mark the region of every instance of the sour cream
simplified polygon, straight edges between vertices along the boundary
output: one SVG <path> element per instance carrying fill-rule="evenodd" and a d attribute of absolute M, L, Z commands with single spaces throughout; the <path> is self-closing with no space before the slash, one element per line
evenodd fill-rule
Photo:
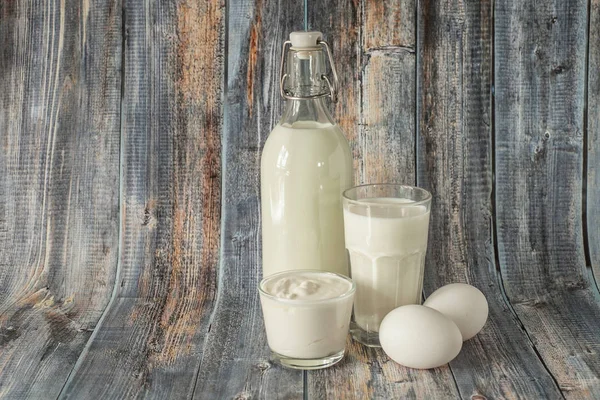
<path fill-rule="evenodd" d="M 343 356 L 352 308 L 355 287 L 351 280 L 344 276 L 328 272 L 309 270 L 292 270 L 269 276 L 261 282 L 259 289 L 269 347 L 276 355 L 303 360 L 313 360 L 326 358 L 332 356 Z"/>

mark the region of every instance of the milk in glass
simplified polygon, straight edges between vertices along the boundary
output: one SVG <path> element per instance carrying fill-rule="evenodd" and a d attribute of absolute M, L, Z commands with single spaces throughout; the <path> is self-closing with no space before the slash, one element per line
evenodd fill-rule
<path fill-rule="evenodd" d="M 395 198 L 370 198 L 356 201 L 373 205 L 368 208 L 355 207 L 351 205 L 344 210 L 346 246 L 350 257 L 351 276 L 356 285 L 354 312 L 354 322 L 361 328 L 370 332 L 378 332 L 380 323 L 388 312 L 402 305 L 421 303 L 422 284 L 430 214 L 428 208 L 409 199 Z M 395 203 L 403 207 L 383 207 Z"/>

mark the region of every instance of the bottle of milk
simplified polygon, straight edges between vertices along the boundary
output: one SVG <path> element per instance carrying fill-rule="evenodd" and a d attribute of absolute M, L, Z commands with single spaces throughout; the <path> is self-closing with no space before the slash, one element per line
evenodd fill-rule
<path fill-rule="evenodd" d="M 263 277 L 286 270 L 301 269 L 317 269 L 348 275 L 347 257 L 344 242 L 342 192 L 353 184 L 351 151 L 340 127 L 333 120 L 326 106 L 326 98 L 331 97 L 335 101 L 337 86 L 337 76 L 329 47 L 323 40 L 321 32 L 292 32 L 289 41 L 284 42 L 280 74 L 281 95 L 287 100 L 284 114 L 267 139 L 263 150 L 261 162 L 261 184 Z M 332 78 L 326 75 L 326 54 L 330 62 Z"/>

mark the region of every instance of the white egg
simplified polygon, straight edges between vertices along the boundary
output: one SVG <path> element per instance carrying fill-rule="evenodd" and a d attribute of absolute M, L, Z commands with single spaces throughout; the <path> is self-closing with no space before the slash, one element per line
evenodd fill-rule
<path fill-rule="evenodd" d="M 435 310 L 419 305 L 407 305 L 395 309 L 386 315 L 380 326 L 379 337 L 382 348 L 391 359 L 400 364 L 412 368 L 425 369 L 434 368 L 446 364 L 457 356 L 462 346 L 462 336 L 456 325 L 442 314 Z"/>
<path fill-rule="evenodd" d="M 440 312 L 453 321 L 457 325 L 461 332 L 464 342 L 474 336 L 482 329 L 486 322 L 489 310 L 487 300 L 480 290 L 470 285 L 461 283 L 454 283 L 439 288 L 428 297 L 424 305 Z"/>

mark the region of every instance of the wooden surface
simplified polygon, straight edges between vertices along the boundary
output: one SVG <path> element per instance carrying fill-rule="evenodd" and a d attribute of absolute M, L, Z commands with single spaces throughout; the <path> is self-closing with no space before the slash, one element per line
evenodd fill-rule
<path fill-rule="evenodd" d="M 459 356 L 449 364 L 461 398 L 478 397 L 493 399 L 517 397 L 532 399 L 561 399 L 560 391 L 536 354 L 531 341 L 513 313 L 511 304 L 506 301 L 502 280 L 497 271 L 496 252 L 494 245 L 493 129 L 492 104 L 492 1 L 484 1 L 467 4 L 450 0 L 446 2 L 424 1 L 423 6 L 421 31 L 422 67 L 419 76 L 419 104 L 418 185 L 427 188 L 434 194 L 431 219 L 430 244 L 426 263 L 425 296 L 447 283 L 464 282 L 476 286 L 484 293 L 489 303 L 489 319 L 484 329 L 473 339 L 465 342 Z M 438 98 L 452 98 L 453 102 L 440 102 Z"/>
<path fill-rule="evenodd" d="M 224 30 L 224 5 L 218 1 L 203 3 L 180 1 L 152 3 L 128 1 L 125 8 L 124 31 L 124 86 L 122 102 L 121 173 L 121 198 L 122 234 L 116 293 L 107 312 L 81 356 L 62 394 L 64 398 L 184 398 L 193 395 L 196 377 L 200 368 L 215 298 L 220 237 L 221 161 L 222 94 Z M 204 91 L 197 91 L 201 81 Z"/>
<path fill-rule="evenodd" d="M 228 49 L 226 109 L 223 131 L 223 181 L 232 183 L 223 185 L 222 206 L 222 244 L 219 271 L 219 290 L 216 305 L 211 317 L 211 327 L 204 344 L 204 352 L 196 382 L 195 399 L 219 399 L 302 398 L 303 378 L 301 371 L 288 370 L 270 362 L 257 289 L 261 273 L 260 208 L 259 176 L 260 172 L 260 154 L 268 133 L 276 124 L 282 109 L 279 95 L 278 68 L 280 48 L 288 32 L 301 29 L 301 21 L 293 17 L 302 14 L 301 7 L 279 7 L 275 2 L 256 2 L 257 4 L 230 2 L 228 29 Z"/>
<path fill-rule="evenodd" d="M 334 368 L 306 373 L 283 369 L 270 361 L 256 289 L 261 273 L 259 162 L 263 143 L 282 112 L 277 79 L 281 45 L 290 31 L 303 28 L 302 2 L 149 0 L 87 2 L 0 0 L 0 393 L 0 399 L 96 398 L 295 399 L 433 398 L 496 399 L 600 399 L 600 4 L 599 0 L 493 1 L 376 0 L 307 2 L 309 28 L 321 30 L 333 48 L 341 83 L 340 101 L 330 107 L 349 140 L 355 158 L 355 182 L 393 181 L 426 187 L 434 194 L 424 295 L 449 282 L 467 282 L 483 290 L 490 304 L 490 318 L 480 335 L 464 344 L 461 354 L 447 366 L 428 371 L 410 370 L 391 362 L 383 353 L 348 340 L 348 356 Z"/>
<path fill-rule="evenodd" d="M 415 0 L 366 2 L 358 9 L 353 2 L 332 1 L 322 7 L 331 10 L 333 17 L 327 14 L 315 15 L 311 21 L 310 27 L 319 27 L 327 37 L 332 37 L 336 60 L 343 70 L 342 91 L 346 94 L 335 107 L 335 118 L 339 121 L 358 121 L 346 128 L 357 163 L 355 167 L 355 180 L 357 184 L 372 182 L 398 182 L 415 185 L 415 167 L 416 51 L 416 25 Z M 338 367 L 308 373 L 308 397 L 312 399 L 373 398 L 391 399 L 410 398 L 441 398 L 456 397 L 458 393 L 449 368 L 445 367 L 429 371 L 420 371 L 397 367 L 380 349 L 367 348 L 349 339 L 350 353 Z M 386 19 L 403 21 L 402 25 L 380 23 Z"/>
<path fill-rule="evenodd" d="M 0 150 L 0 397 L 12 399 L 57 397 L 109 302 L 114 285 L 119 247 L 119 151 L 121 72 L 121 4 L 117 0 L 68 5 L 63 1 L 49 1 L 42 4 L 25 1 L 2 2 L 0 9 Z"/>
<path fill-rule="evenodd" d="M 583 152 L 586 69 L 585 58 L 579 57 L 586 52 L 587 13 L 585 1 L 558 1 L 534 8 L 522 7 L 521 2 L 508 2 L 496 8 L 496 71 L 495 131 L 496 211 L 498 254 L 506 294 L 542 359 L 567 398 L 600 397 L 600 305 L 596 286 L 592 282 L 586 266 L 583 232 Z M 553 46 L 557 41 L 564 45 L 559 47 Z"/>
<path fill-rule="evenodd" d="M 583 221 L 584 227 L 584 238 L 588 257 L 586 261 L 591 264 L 597 288 L 600 289 L 600 171 L 598 167 L 600 163 L 600 74 L 596 72 L 600 71 L 600 0 L 591 0 L 590 4 L 588 53 L 588 64 L 586 69 L 587 87 L 586 97 L 587 101 L 587 114 L 584 121 L 585 126 L 583 140 L 584 146 L 584 169 L 585 179 L 581 184 L 586 185 L 583 200 L 585 206 L 582 211 L 587 214 L 587 218 Z"/>

